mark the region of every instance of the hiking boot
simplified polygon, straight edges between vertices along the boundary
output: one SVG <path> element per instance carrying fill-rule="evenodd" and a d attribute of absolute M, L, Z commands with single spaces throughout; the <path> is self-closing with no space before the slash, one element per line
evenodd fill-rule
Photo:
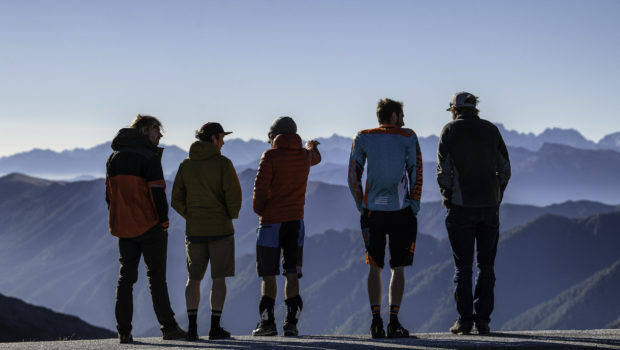
<path fill-rule="evenodd" d="M 216 328 L 212 328 L 209 332 L 209 339 L 212 340 L 223 339 L 227 339 L 231 337 L 231 334 L 223 328 L 222 327 L 218 327 Z"/>
<path fill-rule="evenodd" d="M 199 339 L 199 337 L 196 331 L 192 331 L 191 329 L 187 332 L 185 340 L 186 339 L 188 341 L 198 341 Z"/>
<path fill-rule="evenodd" d="M 479 321 L 475 322 L 475 328 L 476 330 L 479 335 L 486 335 L 490 333 L 490 330 L 489 323 L 484 321 Z"/>
<path fill-rule="evenodd" d="M 253 330 L 252 335 L 255 336 L 277 336 L 278 332 L 276 327 L 275 322 L 271 321 L 272 322 L 262 320 L 257 324 L 257 328 Z"/>
<path fill-rule="evenodd" d="M 283 328 L 284 336 L 298 336 L 298 332 L 299 333 L 295 323 L 285 321 Z"/>
<path fill-rule="evenodd" d="M 374 338 L 385 338 L 385 332 L 383 328 L 383 324 L 382 319 L 373 319 L 371 326 L 371 337 Z"/>
<path fill-rule="evenodd" d="M 460 320 L 456 320 L 454 324 L 450 329 L 450 332 L 454 334 L 461 335 L 467 335 L 471 334 L 471 326 L 466 326 L 462 324 Z"/>
<path fill-rule="evenodd" d="M 395 323 L 388 323 L 387 330 L 387 337 L 390 338 L 400 338 L 409 337 L 409 331 L 402 326 L 397 320 Z"/>
<path fill-rule="evenodd" d="M 118 334 L 119 339 L 119 343 L 124 344 L 128 344 L 133 343 L 133 339 L 131 334 Z"/>
<path fill-rule="evenodd" d="M 187 338 L 187 333 L 177 326 L 176 327 L 176 328 L 172 330 L 168 331 L 163 331 L 163 340 L 172 340 L 176 339 Z"/>

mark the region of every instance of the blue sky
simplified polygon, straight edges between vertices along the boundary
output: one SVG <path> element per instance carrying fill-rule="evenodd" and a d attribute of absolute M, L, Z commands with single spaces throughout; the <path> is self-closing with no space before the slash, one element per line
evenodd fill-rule
<path fill-rule="evenodd" d="M 339 134 L 352 137 L 357 130 L 376 126 L 375 105 L 381 97 L 391 97 L 405 102 L 405 124 L 421 135 L 438 134 L 451 115 L 444 111 L 453 92 L 467 90 L 480 96 L 481 116 L 515 130 L 538 133 L 549 127 L 575 128 L 594 142 L 610 132 L 620 131 L 617 106 L 620 94 L 620 1 L 549 1 L 209 1 L 4 1 L 0 1 L 0 120 L 4 134 L 0 142 L 0 157 L 34 148 L 67 149 L 92 146 L 110 140 L 118 129 L 129 124 L 137 112 L 159 116 L 167 132 L 162 142 L 188 148 L 193 140 L 193 131 L 206 121 L 219 121 L 236 137 L 265 139 L 270 122 L 279 115 L 291 115 L 297 122 L 300 135 L 307 138 Z"/>

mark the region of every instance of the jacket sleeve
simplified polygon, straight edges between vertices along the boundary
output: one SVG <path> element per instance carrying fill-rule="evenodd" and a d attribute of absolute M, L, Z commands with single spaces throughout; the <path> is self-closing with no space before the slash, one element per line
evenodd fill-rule
<path fill-rule="evenodd" d="M 422 192 L 423 176 L 423 164 L 421 150 L 417 138 L 414 134 L 412 142 L 408 150 L 406 166 L 409 179 L 410 197 L 412 200 L 412 209 L 416 215 L 420 208 L 420 201 Z"/>
<path fill-rule="evenodd" d="M 180 214 L 183 218 L 187 219 L 187 192 L 183 177 L 183 164 L 180 164 L 174 181 L 171 198 L 171 205 L 174 210 Z"/>
<path fill-rule="evenodd" d="M 437 154 L 437 167 L 436 172 L 437 180 L 443 200 L 444 206 L 449 207 L 451 202 L 453 183 L 454 179 L 453 176 L 453 163 L 449 151 L 449 125 L 446 125 L 441 132 Z"/>
<path fill-rule="evenodd" d="M 268 150 L 261 157 L 255 181 L 254 185 L 253 202 L 253 208 L 255 213 L 259 215 L 263 212 L 268 202 L 269 188 L 272 180 L 273 168 L 273 164 Z"/>
<path fill-rule="evenodd" d="M 366 155 L 362 148 L 360 141 L 360 134 L 358 134 L 353 142 L 351 151 L 348 172 L 348 185 L 354 199 L 357 208 L 360 212 L 364 211 L 362 179 L 366 159 Z"/>
<path fill-rule="evenodd" d="M 238 218 L 239 212 L 241 208 L 242 200 L 242 193 L 241 188 L 237 174 L 233 165 L 231 161 L 227 159 L 224 167 L 223 168 L 224 173 L 222 178 L 223 184 L 223 189 L 225 197 L 225 201 L 227 210 L 229 217 L 233 219 Z"/>
<path fill-rule="evenodd" d="M 149 160 L 148 165 L 146 178 L 148 187 L 149 187 L 159 218 L 159 222 L 162 227 L 166 229 L 169 227 L 168 210 L 168 204 L 165 191 L 166 185 L 163 174 L 163 170 L 161 164 L 161 157 L 155 156 Z"/>
<path fill-rule="evenodd" d="M 321 161 L 321 155 L 316 145 L 312 143 L 310 143 L 307 148 L 308 151 L 310 156 L 310 165 L 313 166 L 319 164 Z"/>
<path fill-rule="evenodd" d="M 497 160 L 498 168 L 498 176 L 500 188 L 501 199 L 503 199 L 503 195 L 508 183 L 511 176 L 511 169 L 508 152 L 505 143 L 500 133 L 497 153 L 498 161 Z"/>

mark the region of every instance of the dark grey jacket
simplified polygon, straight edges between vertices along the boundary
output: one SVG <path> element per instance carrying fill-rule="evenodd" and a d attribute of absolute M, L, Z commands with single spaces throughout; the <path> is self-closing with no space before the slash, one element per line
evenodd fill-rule
<path fill-rule="evenodd" d="M 489 121 L 480 118 L 474 113 L 460 115 L 454 120 L 445 125 L 441 133 L 438 150 L 437 179 L 445 206 L 482 207 L 499 205 L 503 197 L 503 193 L 508 183 L 511 173 L 509 158 L 505 144 L 497 127 Z"/>

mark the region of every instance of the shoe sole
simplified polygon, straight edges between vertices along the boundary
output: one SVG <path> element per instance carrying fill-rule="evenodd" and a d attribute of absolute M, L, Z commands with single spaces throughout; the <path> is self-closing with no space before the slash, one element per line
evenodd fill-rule
<path fill-rule="evenodd" d="M 298 332 L 290 331 L 285 331 L 283 335 L 287 337 L 293 337 L 298 336 Z"/>
<path fill-rule="evenodd" d="M 253 336 L 276 336 L 278 335 L 277 331 L 273 331 L 275 332 L 263 333 L 261 334 L 253 332 L 252 335 Z"/>
<path fill-rule="evenodd" d="M 232 338 L 230 336 L 222 337 L 218 336 L 218 337 L 209 336 L 208 339 L 211 340 L 215 340 L 228 339 Z"/>

